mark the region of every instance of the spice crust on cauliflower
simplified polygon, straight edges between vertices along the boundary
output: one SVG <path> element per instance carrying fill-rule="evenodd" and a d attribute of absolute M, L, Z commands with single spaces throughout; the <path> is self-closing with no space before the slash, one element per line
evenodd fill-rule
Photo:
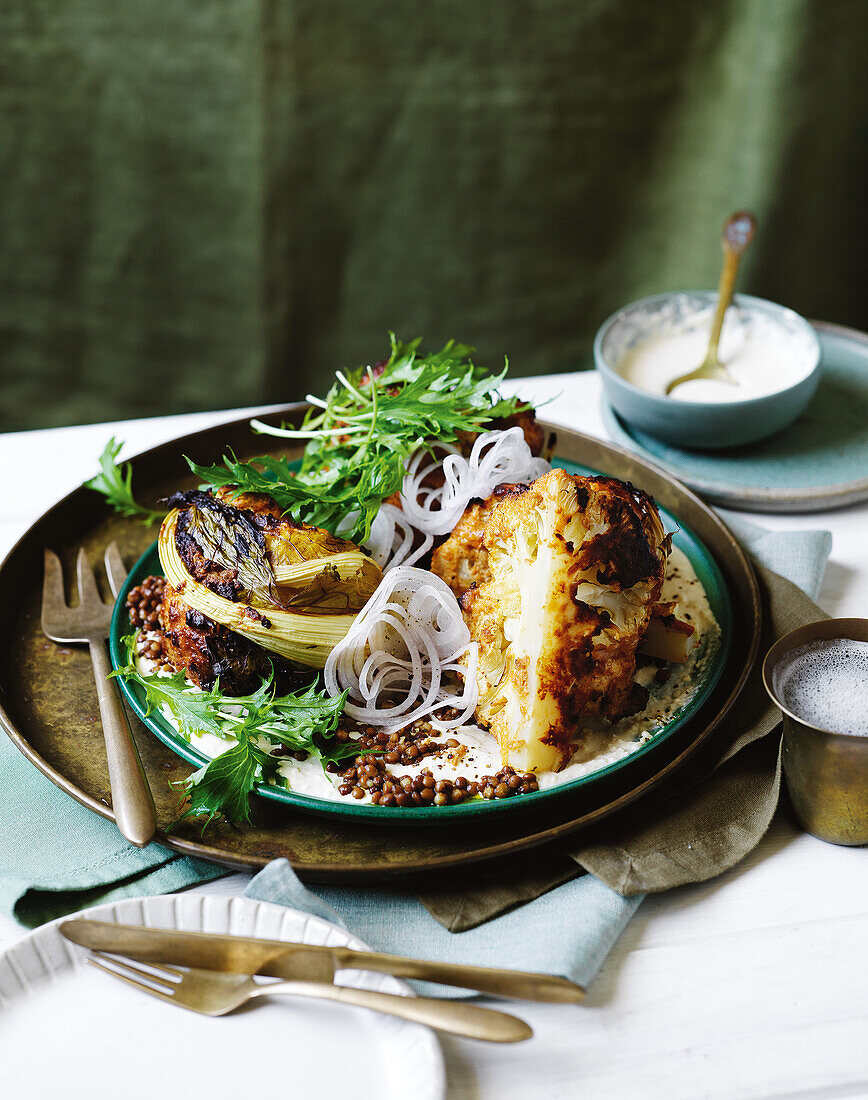
<path fill-rule="evenodd" d="M 614 721 L 643 707 L 647 696 L 635 683 L 636 651 L 661 592 L 670 544 L 651 498 L 629 484 L 607 477 L 579 477 L 556 468 L 524 489 L 512 487 L 498 498 L 473 505 L 435 557 L 432 568 L 457 590 L 471 635 L 479 644 L 477 722 L 490 728 L 498 740 L 504 763 L 525 771 L 559 770 L 573 754 L 582 719 L 599 715 Z"/>

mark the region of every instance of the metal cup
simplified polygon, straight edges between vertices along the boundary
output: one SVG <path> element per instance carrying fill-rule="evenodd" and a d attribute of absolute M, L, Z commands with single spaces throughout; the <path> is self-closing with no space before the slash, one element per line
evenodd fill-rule
<path fill-rule="evenodd" d="M 845 639 L 868 642 L 868 620 L 856 618 L 822 620 L 797 628 L 775 643 L 765 657 L 762 672 L 766 691 L 783 714 L 783 772 L 796 816 L 805 830 L 823 840 L 837 844 L 854 846 L 868 843 L 868 736 L 848 734 L 821 728 L 805 721 L 784 706 L 775 691 L 775 672 L 794 650 L 818 640 Z"/>

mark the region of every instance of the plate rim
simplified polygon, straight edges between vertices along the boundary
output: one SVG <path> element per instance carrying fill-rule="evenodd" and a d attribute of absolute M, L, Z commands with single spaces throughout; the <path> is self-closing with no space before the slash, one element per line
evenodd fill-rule
<path fill-rule="evenodd" d="M 748 488 L 733 488 L 732 483 L 685 475 L 683 484 L 721 506 L 738 507 L 751 511 L 784 513 L 831 510 L 864 501 L 868 496 L 868 477 L 802 489 Z M 617 443 L 647 461 L 660 462 L 660 458 L 647 450 L 633 437 L 621 418 L 607 400 L 605 394 L 601 394 L 601 411 L 604 424 Z M 836 323 L 811 320 L 810 324 L 822 335 L 824 333 L 868 347 L 868 334 Z"/>
<path fill-rule="evenodd" d="M 752 631 L 749 644 L 717 712 L 700 732 L 662 768 L 636 786 L 605 804 L 534 832 L 493 844 L 480 840 L 477 847 L 437 856 L 418 857 L 401 862 L 358 862 L 349 867 L 320 862 L 291 861 L 298 873 L 309 881 L 346 883 L 394 880 L 492 862 L 545 846 L 596 824 L 631 805 L 672 776 L 718 730 L 743 689 L 756 662 L 761 639 L 763 612 L 758 581 L 747 553 L 723 521 L 698 495 L 658 464 L 622 446 L 570 428 L 540 420 L 544 431 L 564 434 L 578 445 L 618 460 L 619 464 L 637 472 L 620 475 L 634 478 L 646 472 L 661 482 L 666 492 L 674 491 L 726 547 L 727 555 L 711 550 L 725 575 L 735 572 L 743 583 L 738 602 Z M 17 728 L 0 695 L 0 725 L 21 753 L 59 788 L 89 810 L 114 822 L 112 808 L 77 786 L 43 757 Z M 158 829 L 155 840 L 174 851 L 234 869 L 262 868 L 271 858 L 237 851 L 229 847 L 177 837 Z M 137 464 L 175 459 L 178 446 L 248 425 L 248 415 L 179 436 L 138 453 L 131 460 L 135 477 Z M 34 537 L 37 529 L 63 511 L 82 490 L 80 485 L 52 505 L 25 530 L 0 564 L 0 579 Z M 271 410 L 267 417 L 278 419 L 303 413 L 308 406 L 302 401 Z M 699 535 L 707 545 L 709 540 L 700 530 Z M 100 515 L 110 514 L 103 504 Z"/>
<path fill-rule="evenodd" d="M 370 952 L 371 947 L 354 933 L 318 915 L 297 908 L 242 895 L 213 893 L 203 894 L 180 892 L 118 899 L 75 911 L 38 926 L 0 950 L 0 966 L 31 945 L 44 970 L 52 976 L 60 970 L 80 967 L 76 953 L 84 950 L 66 940 L 58 930 L 65 921 L 81 918 L 138 924 L 149 927 L 167 927 L 166 923 L 155 916 L 156 922 L 146 920 L 148 907 L 158 909 L 161 916 L 170 902 L 174 922 L 168 928 L 189 931 L 219 931 L 203 927 L 208 921 L 205 915 L 206 901 L 212 912 L 216 906 L 230 920 L 239 907 L 251 906 L 256 913 L 264 908 L 282 916 L 294 915 L 341 938 L 346 946 Z M 389 1020 L 390 1026 L 415 1031 L 417 1044 L 427 1051 L 431 1086 L 428 1100 L 446 1100 L 446 1072 L 444 1052 L 435 1032 L 423 1024 L 377 1014 L 379 1020 Z M 413 997 L 418 996 L 406 981 L 388 974 L 372 971 L 356 971 L 364 980 L 346 983 L 357 988 L 380 989 L 385 992 Z M 70 967 L 57 968 L 51 965 L 40 941 L 55 937 L 61 940 Z M 194 915 L 199 924 L 191 929 L 188 919 L 180 920 Z M 15 966 L 10 966 L 10 971 L 23 986 Z M 0 1012 L 6 1009 L 6 998 L 0 998 Z M 142 920 L 134 919 L 137 906 Z"/>
<path fill-rule="evenodd" d="M 307 795 L 260 781 L 253 789 L 257 795 L 305 813 L 351 821 L 369 821 L 380 825 L 425 827 L 436 821 L 446 826 L 463 821 L 486 820 L 514 812 L 518 808 L 509 800 L 497 800 L 439 808 L 383 809 L 372 805 L 345 803 Z M 722 640 L 720 652 L 713 655 L 714 663 L 697 691 L 652 738 L 632 752 L 602 768 L 555 787 L 536 792 L 523 798 L 521 810 L 542 809 L 575 795 L 592 782 L 612 776 L 653 751 L 695 719 L 712 695 L 724 672 L 729 658 L 731 635 Z M 149 714 L 140 693 L 122 677 L 118 677 L 118 684 L 126 702 L 149 731 L 186 762 L 200 768 L 209 762 L 208 756 L 182 740 L 181 735 L 163 729 Z M 125 598 L 131 587 L 140 583 L 145 561 L 155 553 L 156 539 L 132 566 L 116 598 L 110 627 L 109 650 L 113 669 L 119 671 L 124 626 Z M 732 599 L 724 577 L 711 551 L 689 526 L 670 515 L 671 519 L 695 546 L 713 572 L 715 584 L 722 591 L 724 626 L 731 627 Z"/>

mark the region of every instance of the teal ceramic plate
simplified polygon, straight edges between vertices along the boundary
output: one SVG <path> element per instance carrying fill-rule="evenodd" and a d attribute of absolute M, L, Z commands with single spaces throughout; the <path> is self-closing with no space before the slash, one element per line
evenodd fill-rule
<path fill-rule="evenodd" d="M 512 799 L 474 801 L 453 806 L 405 809 L 327 800 L 297 793 L 268 784 L 259 784 L 255 789 L 259 795 L 309 813 L 346 818 L 374 819 L 380 824 L 430 824 L 531 809 L 563 799 L 590 785 L 627 769 L 638 760 L 653 752 L 693 718 L 714 689 L 726 664 L 731 636 L 732 606 L 721 572 L 708 549 L 670 513 L 660 509 L 666 529 L 675 531 L 673 541 L 689 558 L 707 594 L 711 608 L 721 628 L 721 645 L 701 669 L 697 689 L 685 705 L 643 745 L 631 754 L 608 766 L 558 787 Z M 141 721 L 163 742 L 183 758 L 198 767 L 206 763 L 208 758 L 192 746 L 159 714 L 148 714 L 142 690 L 118 678 L 124 696 Z M 162 572 L 155 542 L 132 569 L 116 603 L 111 627 L 110 646 L 112 663 L 116 669 L 126 663 L 122 637 L 130 631 L 125 605 L 127 592 L 146 576 Z M 554 464 L 572 473 L 589 474 L 598 472 L 555 457 Z"/>
<path fill-rule="evenodd" d="M 823 368 L 817 393 L 805 412 L 788 428 L 759 443 L 723 451 L 692 451 L 674 447 L 630 426 L 614 412 L 604 398 L 602 408 L 604 423 L 614 442 L 658 464 L 710 502 L 751 511 L 791 513 L 826 510 L 868 500 L 868 334 L 822 322 L 812 322 L 820 338 Z"/>

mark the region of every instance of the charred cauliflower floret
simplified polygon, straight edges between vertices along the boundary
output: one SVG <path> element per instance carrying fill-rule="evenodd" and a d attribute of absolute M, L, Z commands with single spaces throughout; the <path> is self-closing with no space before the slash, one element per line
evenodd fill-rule
<path fill-rule="evenodd" d="M 616 479 L 577 477 L 555 468 L 525 490 L 511 493 L 487 511 L 482 539 L 489 577 L 463 594 L 461 604 L 473 638 L 479 643 L 477 720 L 490 728 L 499 741 L 503 762 L 521 771 L 558 770 L 571 757 L 582 718 L 599 715 L 615 720 L 642 707 L 645 700 L 634 680 L 637 646 L 644 633 L 663 584 L 669 544 L 655 506 L 647 495 Z"/>
<path fill-rule="evenodd" d="M 488 554 L 484 544 L 485 527 L 489 514 L 500 503 L 510 497 L 524 492 L 525 486 L 504 484 L 495 489 L 494 493 L 484 501 L 475 501 L 467 509 L 447 540 L 432 552 L 431 571 L 443 579 L 459 599 L 471 588 L 480 585 L 490 578 L 488 563 Z"/>

